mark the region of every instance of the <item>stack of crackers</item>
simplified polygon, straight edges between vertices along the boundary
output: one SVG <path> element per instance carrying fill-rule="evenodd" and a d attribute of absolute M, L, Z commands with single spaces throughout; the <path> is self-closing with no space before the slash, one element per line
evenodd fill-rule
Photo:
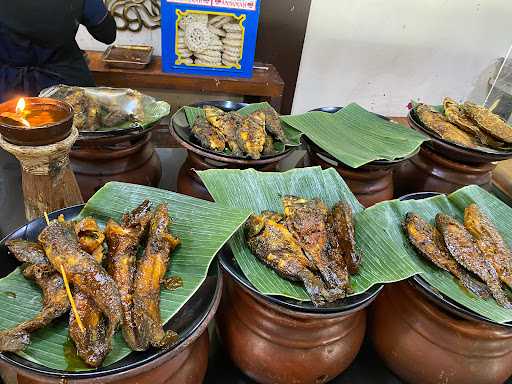
<path fill-rule="evenodd" d="M 178 24 L 179 27 L 177 35 L 177 53 L 181 58 L 181 62 L 185 64 L 197 64 L 207 66 L 226 66 L 230 67 L 238 65 L 241 58 L 243 42 L 242 33 L 242 29 L 238 20 L 231 16 L 215 15 L 210 15 L 203 13 L 189 13 L 181 18 Z"/>

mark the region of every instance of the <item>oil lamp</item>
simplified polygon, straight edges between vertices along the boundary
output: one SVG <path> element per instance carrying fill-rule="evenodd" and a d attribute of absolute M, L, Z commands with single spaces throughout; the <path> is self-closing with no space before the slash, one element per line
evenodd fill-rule
<path fill-rule="evenodd" d="M 24 195 L 26 216 L 29 220 L 42 216 L 44 212 L 48 212 L 84 202 L 77 183 L 69 164 L 69 152 L 78 135 L 78 131 L 73 125 L 73 110 L 71 106 L 63 101 L 47 98 L 30 97 L 10 100 L 0 105 L 0 147 L 14 155 L 20 161 L 22 172 L 22 187 Z"/>

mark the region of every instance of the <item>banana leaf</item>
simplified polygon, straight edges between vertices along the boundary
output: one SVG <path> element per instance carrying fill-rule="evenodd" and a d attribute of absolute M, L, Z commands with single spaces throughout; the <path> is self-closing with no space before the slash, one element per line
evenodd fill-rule
<path fill-rule="evenodd" d="M 306 135 L 312 141 L 339 161 L 353 168 L 357 168 L 375 160 L 393 160 L 409 156 L 415 153 L 423 142 L 428 140 L 427 136 L 405 126 L 385 120 L 353 103 L 335 113 L 331 113 L 316 111 L 309 112 L 299 115 L 281 116 L 282 121 Z"/>
<path fill-rule="evenodd" d="M 438 268 L 418 255 L 409 244 L 401 229 L 401 223 L 406 213 L 410 211 L 415 211 L 433 224 L 436 213 L 443 212 L 457 218 L 462 224 L 465 207 L 472 203 L 476 203 L 492 220 L 507 243 L 512 246 L 512 208 L 488 192 L 477 186 L 467 186 L 447 196 L 443 195 L 421 200 L 401 201 L 396 200 L 380 203 L 365 210 L 358 219 L 376 228 L 383 228 L 380 239 L 368 239 L 368 246 L 378 251 L 382 244 L 389 245 L 397 258 L 410 258 L 417 267 L 417 272 L 433 287 L 446 296 L 465 307 L 497 323 L 512 321 L 512 311 L 502 308 L 491 298 L 486 300 L 479 298 L 460 286 L 457 280 L 453 278 L 451 274 Z"/>
<path fill-rule="evenodd" d="M 393 243 L 383 241 L 385 234 L 382 228 L 367 222 L 366 218 L 360 220 L 363 208 L 337 172 L 333 169 L 322 170 L 319 166 L 292 170 L 283 173 L 271 172 L 258 172 L 252 169 L 244 170 L 210 170 L 198 172 L 201 179 L 216 202 L 233 207 L 247 208 L 257 213 L 267 209 L 282 212 L 281 196 L 289 194 L 310 198 L 320 198 L 330 207 L 340 200 L 346 200 L 353 209 L 355 221 L 356 243 L 363 255 L 363 260 L 359 273 L 351 278 L 351 285 L 355 294 L 364 292 L 375 284 L 401 280 L 416 274 L 418 269 L 412 259 L 406 254 L 396 255 Z M 251 253 L 244 240 L 243 230 L 239 230 L 230 241 L 235 259 L 246 277 L 262 294 L 283 296 L 298 300 L 309 301 L 309 297 L 301 284 L 288 281 L 263 264 Z"/>
<path fill-rule="evenodd" d="M 297 146 L 301 144 L 300 139 L 302 134 L 301 132 L 286 124 L 283 124 L 283 128 L 286 138 L 286 142 L 282 144 L 284 144 L 287 146 Z M 206 118 L 204 110 L 201 108 L 196 107 L 184 106 L 183 109 L 187 118 L 189 126 L 192 126 L 197 118 L 200 117 L 204 119 Z M 273 108 L 268 102 L 257 103 L 249 104 L 236 111 L 243 116 L 247 116 L 253 112 L 266 109 Z M 281 152 L 285 149 L 282 145 L 280 148 L 276 148 L 276 151 Z"/>
<path fill-rule="evenodd" d="M 109 217 L 119 221 L 123 213 L 134 208 L 147 198 L 155 204 L 166 202 L 173 221 L 171 232 L 182 240 L 182 244 L 172 255 L 167 275 L 179 276 L 183 278 L 184 286 L 174 291 L 161 290 L 161 318 L 165 323 L 180 309 L 197 290 L 206 278 L 208 269 L 217 252 L 248 217 L 249 211 L 231 208 L 171 192 L 154 188 L 115 182 L 107 184 L 92 197 L 81 212 L 78 217 L 93 216 L 103 226 Z M 37 286 L 25 279 L 18 268 L 0 280 L 0 329 L 11 327 L 34 316 L 41 308 L 41 294 Z M 80 371 L 89 369 L 84 365 L 76 363 L 76 358 L 72 366 L 66 355 L 70 343 L 68 339 L 67 317 L 31 335 L 31 344 L 18 355 L 52 369 Z M 119 331 L 114 338 L 112 351 L 107 357 L 103 365 L 108 365 L 118 361 L 131 353 Z"/>

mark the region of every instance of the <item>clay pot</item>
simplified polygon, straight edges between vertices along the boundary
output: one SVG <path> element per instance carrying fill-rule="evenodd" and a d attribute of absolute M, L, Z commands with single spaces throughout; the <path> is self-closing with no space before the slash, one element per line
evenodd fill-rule
<path fill-rule="evenodd" d="M 142 134 L 128 134 L 120 136 L 91 137 L 87 136 L 81 136 L 70 153 L 70 161 L 84 199 L 88 200 L 96 191 L 109 181 L 117 181 L 158 187 L 161 176 L 161 162 L 151 142 L 151 133 L 146 131 Z"/>
<path fill-rule="evenodd" d="M 305 166 L 319 165 L 324 169 L 333 167 L 341 176 L 361 204 L 366 207 L 371 206 L 379 202 L 392 199 L 394 195 L 393 174 L 393 169 L 397 163 L 382 161 L 375 161 L 356 169 L 348 167 L 322 151 L 308 140 L 308 148 L 307 159 L 305 159 Z"/>
<path fill-rule="evenodd" d="M 264 296 L 256 292 L 254 288 L 249 289 L 247 283 L 241 283 L 241 279 L 228 273 L 221 255 L 221 263 L 224 274 L 225 287 L 216 322 L 220 338 L 232 361 L 248 376 L 260 383 L 323 383 L 340 374 L 352 363 L 360 348 L 364 337 L 366 325 L 366 308 L 380 292 L 380 288 L 374 289 L 362 303 L 342 312 L 323 313 L 294 310 L 276 303 L 279 299 Z"/>
<path fill-rule="evenodd" d="M 423 144 L 418 154 L 399 165 L 395 170 L 394 176 L 395 184 L 395 195 L 398 196 L 414 192 L 429 191 L 433 191 L 443 193 L 450 193 L 466 185 L 475 184 L 480 186 L 485 189 L 490 189 L 491 185 L 492 172 L 496 166 L 496 162 L 470 163 L 463 163 L 451 160 L 439 153 L 437 153 L 430 147 Z"/>
<path fill-rule="evenodd" d="M 512 328 L 493 324 L 477 320 L 469 320 L 467 316 L 461 317 L 444 310 L 422 291 L 407 280 L 396 284 L 388 285 L 373 305 L 370 327 L 370 335 L 377 352 L 391 370 L 406 382 L 422 384 L 444 383 L 463 384 L 469 383 L 496 384 L 504 382 L 512 373 Z"/>

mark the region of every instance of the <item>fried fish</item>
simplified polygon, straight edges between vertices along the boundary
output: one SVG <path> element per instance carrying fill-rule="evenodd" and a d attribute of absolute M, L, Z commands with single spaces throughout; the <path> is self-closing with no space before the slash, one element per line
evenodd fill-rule
<path fill-rule="evenodd" d="M 418 116 L 422 123 L 428 128 L 436 133 L 441 137 L 446 140 L 472 148 L 476 147 L 477 143 L 474 137 L 463 131 L 453 124 L 448 121 L 439 113 L 432 110 L 430 106 L 423 104 L 419 104 L 415 109 Z"/>
<path fill-rule="evenodd" d="M 219 120 L 219 128 L 225 138 L 227 142 L 228 146 L 234 155 L 239 156 L 243 154 L 238 143 L 237 136 L 238 138 L 238 132 L 243 122 L 242 117 L 236 112 L 229 112 L 222 115 Z"/>
<path fill-rule="evenodd" d="M 436 225 L 443 238 L 449 253 L 460 264 L 468 270 L 475 274 L 486 283 L 497 303 L 501 306 L 507 308 L 512 308 L 511 304 L 501 287 L 499 278 L 497 273 L 493 266 L 488 262 L 476 245 L 470 233 L 455 219 L 443 213 L 436 214 Z"/>
<path fill-rule="evenodd" d="M 482 130 L 496 139 L 508 143 L 512 143 L 512 127 L 507 124 L 501 117 L 493 113 L 487 108 L 466 101 L 463 105 L 463 110 L 478 126 Z"/>
<path fill-rule="evenodd" d="M 212 126 L 219 130 L 221 129 L 221 118 L 225 113 L 222 109 L 209 105 L 204 105 L 203 109 L 205 113 L 206 119 Z"/>
<path fill-rule="evenodd" d="M 334 205 L 330 214 L 329 213 L 330 230 L 334 233 L 346 266 L 350 274 L 354 274 L 358 271 L 361 260 L 361 258 L 356 249 L 355 236 L 355 232 L 352 209 L 346 202 L 340 201 Z M 342 264 L 341 259 L 336 263 Z"/>
<path fill-rule="evenodd" d="M 123 215 L 120 225 L 111 219 L 107 223 L 105 232 L 109 250 L 107 258 L 107 270 L 114 280 L 119 290 L 123 309 L 123 326 L 122 331 L 125 340 L 132 350 L 142 350 L 139 344 L 132 312 L 133 312 L 133 300 L 135 272 L 135 265 L 137 250 L 141 240 L 147 231 L 148 225 L 151 219 L 150 209 L 151 203 L 146 200 L 131 212 Z"/>
<path fill-rule="evenodd" d="M 247 155 L 253 159 L 259 159 L 263 150 L 266 136 L 265 131 L 265 115 L 262 111 L 257 111 L 244 118 L 243 122 L 239 130 L 237 139 L 238 145 Z"/>
<path fill-rule="evenodd" d="M 114 281 L 97 261 L 89 254 L 81 249 L 73 227 L 68 223 L 52 221 L 39 234 L 38 239 L 52 265 L 59 272 L 62 266 L 70 282 L 79 290 L 92 299 L 108 320 L 106 335 L 109 345 L 114 334 L 122 320 L 122 308 L 119 291 Z"/>
<path fill-rule="evenodd" d="M 53 268 L 47 258 L 42 248 L 36 243 L 20 240 L 9 240 L 5 243 L 9 250 L 19 261 L 23 262 L 21 270 L 25 278 L 32 280 L 39 286 L 42 291 L 43 307 L 40 313 L 32 319 L 19 324 L 13 328 L 0 331 L 0 351 L 9 351 L 14 352 L 22 350 L 30 343 L 30 333 L 45 327 L 55 319 L 66 313 L 70 307 L 62 277 Z"/>
<path fill-rule="evenodd" d="M 204 148 L 222 152 L 225 148 L 225 142 L 226 140 L 223 134 L 218 129 L 211 125 L 203 118 L 197 117 L 191 129 L 191 131 Z"/>
<path fill-rule="evenodd" d="M 466 207 L 464 214 L 464 225 L 468 231 L 472 234 L 476 241 L 476 244 L 484 256 L 491 264 L 497 272 L 500 279 L 507 285 L 512 288 L 512 253 L 502 237 L 488 216 L 483 213 L 476 204 L 473 203 Z"/>
<path fill-rule="evenodd" d="M 462 285 L 475 294 L 483 298 L 490 298 L 490 293 L 486 285 L 475 279 L 465 271 L 449 253 L 442 237 L 438 230 L 417 214 L 413 212 L 408 212 L 403 223 L 403 229 L 409 241 L 419 254 L 440 268 L 451 273 L 453 275 L 458 278 Z"/>
<path fill-rule="evenodd" d="M 329 290 L 321 279 L 313 271 L 315 268 L 309 260 L 304 254 L 300 246 L 294 237 L 288 230 L 285 225 L 280 222 L 282 218 L 279 214 L 272 212 L 265 211 L 258 215 L 251 215 L 245 226 L 245 232 L 247 243 L 252 253 L 256 256 L 265 264 L 272 268 L 280 275 L 287 279 L 295 281 L 302 281 L 308 294 L 315 305 L 321 305 L 325 303 L 334 301 L 344 296 L 343 290 Z"/>
<path fill-rule="evenodd" d="M 147 245 L 143 255 L 138 262 L 134 285 L 133 302 L 133 316 L 138 335 L 140 348 L 144 350 L 150 346 L 159 347 L 164 347 L 169 345 L 177 339 L 177 334 L 172 330 L 164 331 L 160 316 L 160 291 L 168 266 L 171 252 L 180 244 L 180 240 L 167 231 L 170 221 L 166 204 L 160 204 L 156 208 L 150 223 Z"/>
<path fill-rule="evenodd" d="M 280 118 L 276 111 L 272 108 L 267 108 L 262 111 L 265 115 L 265 127 L 267 131 L 271 134 L 278 140 L 282 142 L 286 142 L 285 134 L 281 123 Z"/>

